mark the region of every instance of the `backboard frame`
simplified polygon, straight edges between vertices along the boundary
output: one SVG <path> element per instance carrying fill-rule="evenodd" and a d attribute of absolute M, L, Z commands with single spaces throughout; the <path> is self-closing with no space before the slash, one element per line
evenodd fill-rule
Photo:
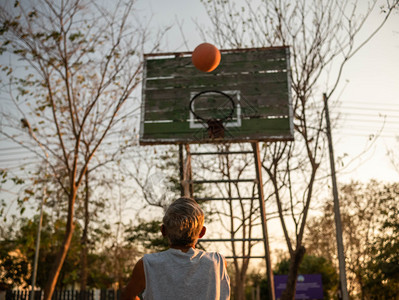
<path fill-rule="evenodd" d="M 140 144 L 144 145 L 167 144 L 232 143 L 267 141 L 292 141 L 294 137 L 291 92 L 289 46 L 279 47 L 239 49 L 220 50 L 222 56 L 220 66 L 210 73 L 205 73 L 195 69 L 191 62 L 191 52 L 184 52 L 145 54 L 144 60 L 140 130 Z M 259 115 L 258 120 L 252 120 L 252 123 L 260 122 L 276 123 L 275 128 L 281 123 L 284 128 L 281 134 L 266 133 L 267 127 L 264 131 L 261 125 L 255 124 L 256 135 L 249 135 L 233 136 L 241 130 L 241 116 L 241 102 L 245 100 L 240 89 L 232 89 L 231 81 L 226 81 L 230 86 L 220 85 L 216 88 L 225 93 L 236 93 L 237 109 L 235 113 L 236 119 L 235 123 L 227 121 L 224 127 L 232 133 L 221 139 L 208 139 L 205 134 L 198 134 L 197 130 L 207 131 L 199 122 L 194 122 L 188 110 L 186 115 L 187 127 L 192 129 L 192 134 L 185 137 L 164 137 L 148 134 L 148 128 L 165 127 L 173 128 L 174 124 L 181 126 L 185 121 L 179 122 L 173 120 L 149 119 L 152 112 L 146 105 L 152 95 L 150 89 L 153 89 L 154 83 L 163 81 L 161 85 L 169 79 L 173 80 L 179 76 L 179 70 L 186 70 L 200 81 L 204 78 L 210 78 L 223 82 L 223 76 L 231 76 L 228 78 L 239 78 L 239 76 L 258 76 L 260 81 L 264 77 L 268 82 L 269 86 L 273 87 L 273 72 L 278 79 L 275 83 L 282 95 L 279 103 L 271 108 L 283 107 L 285 115 L 276 117 Z M 225 70 L 223 64 L 225 59 L 234 55 L 245 59 L 245 55 L 260 57 L 260 62 L 250 62 L 256 66 L 269 59 L 271 64 L 279 64 L 282 69 L 278 70 L 239 70 L 233 75 Z M 154 72 L 148 64 L 154 64 L 160 62 L 172 71 L 170 75 L 159 68 L 162 74 L 158 77 L 149 77 L 149 73 Z M 195 93 L 208 89 L 215 89 L 215 87 L 200 87 L 196 86 L 183 98 L 175 99 L 175 103 L 183 102 L 188 104 Z M 170 93 L 174 89 L 179 90 L 178 85 L 189 77 L 180 76 L 178 84 L 172 83 L 176 86 L 168 87 L 162 87 L 165 93 Z M 279 57 L 273 62 L 273 52 L 278 53 Z M 172 68 L 176 60 L 176 69 Z M 253 110 L 257 110 L 256 106 L 252 105 Z M 246 103 L 247 110 L 251 105 Z M 232 62 L 230 68 L 235 67 Z M 171 129 L 168 134 L 173 135 Z M 259 99 L 264 96 L 257 95 Z"/>

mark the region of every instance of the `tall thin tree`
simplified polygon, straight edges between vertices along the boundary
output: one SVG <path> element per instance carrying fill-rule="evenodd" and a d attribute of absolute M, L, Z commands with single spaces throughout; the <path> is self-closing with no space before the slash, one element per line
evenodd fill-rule
<path fill-rule="evenodd" d="M 1 133 L 26 148 L 35 150 L 36 142 L 25 138 L 27 133 L 20 130 L 20 120 L 28 122 L 49 155 L 48 160 L 42 153 L 41 157 L 47 160 L 51 173 L 67 197 L 67 217 L 64 239 L 48 276 L 44 296 L 46 300 L 51 299 L 59 274 L 68 251 L 75 226 L 75 203 L 90 162 L 110 133 L 125 117 L 129 110 L 123 109 L 132 98 L 132 94 L 140 83 L 140 75 L 142 68 L 141 55 L 146 45 L 148 51 L 152 51 L 158 46 L 159 36 L 152 40 L 152 45 L 147 44 L 149 34 L 146 27 L 134 13 L 134 1 L 121 1 L 107 5 L 108 9 L 102 8 L 97 1 L 73 0 L 60 1 L 38 0 L 29 2 L 25 1 L 5 2 L 1 4 L 0 13 L 1 26 L 0 37 L 2 42 L 1 51 L 10 53 L 10 65 L 2 69 L 7 71 L 9 92 L 8 99 L 14 106 L 11 110 L 2 112 L 3 123 Z M 63 173 L 67 174 L 66 180 L 59 175 Z M 59 172 L 61 168 L 67 172 Z"/>

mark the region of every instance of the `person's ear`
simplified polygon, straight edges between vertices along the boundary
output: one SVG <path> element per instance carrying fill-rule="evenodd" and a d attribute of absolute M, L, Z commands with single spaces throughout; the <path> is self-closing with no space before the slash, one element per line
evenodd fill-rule
<path fill-rule="evenodd" d="M 199 237 L 200 238 L 201 238 L 205 235 L 206 231 L 206 227 L 204 226 L 203 226 L 200 232 Z"/>
<path fill-rule="evenodd" d="M 163 237 L 166 237 L 166 229 L 164 225 L 162 223 L 161 228 L 161 232 Z"/>

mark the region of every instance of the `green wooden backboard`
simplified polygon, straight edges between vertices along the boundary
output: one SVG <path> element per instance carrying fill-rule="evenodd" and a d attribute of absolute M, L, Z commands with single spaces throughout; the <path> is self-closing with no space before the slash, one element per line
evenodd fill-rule
<path fill-rule="evenodd" d="M 221 50 L 221 63 L 214 71 L 207 73 L 200 71 L 192 65 L 190 52 L 155 54 L 145 55 L 142 101 L 140 144 L 195 143 L 212 143 L 262 141 L 293 140 L 292 110 L 290 94 L 289 57 L 289 47 L 264 48 L 225 50 Z M 228 115 L 232 116 L 223 122 L 224 136 L 215 138 L 209 135 L 207 124 L 197 119 L 196 115 L 206 119 L 219 119 Z M 197 94 L 203 92 L 194 100 L 190 111 L 190 102 Z"/>

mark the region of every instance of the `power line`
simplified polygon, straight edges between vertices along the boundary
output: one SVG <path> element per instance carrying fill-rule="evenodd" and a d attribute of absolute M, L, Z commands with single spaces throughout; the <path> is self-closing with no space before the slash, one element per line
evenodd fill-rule
<path fill-rule="evenodd" d="M 359 137 L 370 138 L 370 136 L 376 137 L 379 138 L 395 138 L 399 136 L 397 135 L 389 135 L 381 133 L 373 133 L 367 134 L 365 133 L 361 134 L 363 133 L 345 132 L 340 132 L 339 134 L 340 136 L 344 136 Z"/>
<path fill-rule="evenodd" d="M 391 125 L 395 124 L 399 125 L 399 120 L 398 122 L 394 122 L 387 120 L 363 119 L 349 119 L 347 120 L 343 120 L 345 125 L 346 124 L 349 123 L 353 125 L 356 125 L 356 123 L 371 123 L 375 124 L 386 125 L 390 124 Z M 398 125 L 397 127 L 399 127 Z"/>
<path fill-rule="evenodd" d="M 399 107 L 399 105 L 393 102 L 391 103 L 385 103 L 377 102 L 379 103 L 374 102 L 358 101 L 342 101 L 338 104 L 345 106 L 343 105 L 361 105 L 361 107 L 364 107 L 364 105 L 372 105 L 377 107 L 386 106 L 392 106 Z"/>
<path fill-rule="evenodd" d="M 399 112 L 399 107 L 398 109 L 394 108 L 386 108 L 382 109 L 379 107 L 362 107 L 346 106 L 342 106 L 344 107 L 340 107 L 340 109 L 351 110 L 370 110 L 374 111 L 379 110 L 384 111 L 395 112 Z"/>
<path fill-rule="evenodd" d="M 335 114 L 341 114 L 341 123 L 338 119 L 338 127 L 333 130 L 338 132 L 335 134 L 363 136 L 366 137 L 377 133 L 379 136 L 396 137 L 394 133 L 399 132 L 399 128 L 393 128 L 391 124 L 399 124 L 399 121 L 395 120 L 399 119 L 399 115 L 392 114 L 399 111 L 399 105 L 395 105 L 391 103 L 383 103 L 357 102 L 352 101 L 348 102 L 344 102 L 342 106 L 337 105 Z M 21 146 L 11 146 L 9 147 L 0 148 L 0 154 L 4 157 L 9 157 L 8 159 L 0 160 L 0 163 L 12 163 L 21 162 L 21 159 L 11 157 L 17 155 L 22 155 L 27 158 L 31 159 L 35 157 L 34 153 Z M 102 144 L 104 151 L 115 151 L 119 148 L 116 146 L 110 147 L 106 144 L 118 144 L 124 142 L 119 139 L 112 139 Z M 366 123 L 371 124 L 379 124 L 383 127 L 380 129 L 373 127 L 363 127 L 356 124 L 362 124 Z M 31 161 L 27 164 L 33 164 L 38 163 L 37 161 Z M 8 139 L 0 139 L 0 142 L 9 141 Z M 369 111 L 375 111 L 375 114 L 370 114 Z M 28 154 L 32 154 L 32 157 L 26 157 Z M 368 131 L 368 133 L 363 133 L 364 131 Z M 350 132 L 346 131 L 350 128 Z"/>
<path fill-rule="evenodd" d="M 383 113 L 379 111 L 376 111 L 374 110 L 375 113 L 369 113 L 360 111 L 356 112 L 348 111 L 340 111 L 335 114 L 337 116 L 363 116 L 368 117 L 387 118 L 399 118 L 399 114 L 393 114 L 390 112 L 385 112 Z"/>

